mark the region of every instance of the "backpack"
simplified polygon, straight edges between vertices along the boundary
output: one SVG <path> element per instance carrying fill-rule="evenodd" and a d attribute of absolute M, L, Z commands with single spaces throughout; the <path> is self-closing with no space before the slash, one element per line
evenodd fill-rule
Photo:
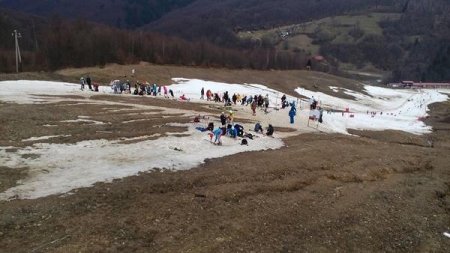
<path fill-rule="evenodd" d="M 248 145 L 248 141 L 246 139 L 242 139 L 241 144 L 242 145 Z"/>

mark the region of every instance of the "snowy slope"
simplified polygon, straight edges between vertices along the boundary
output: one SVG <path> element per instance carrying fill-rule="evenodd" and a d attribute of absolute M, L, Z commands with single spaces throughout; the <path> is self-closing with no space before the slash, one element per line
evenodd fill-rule
<path fill-rule="evenodd" d="M 98 139 L 71 144 L 38 143 L 15 152 L 6 152 L 10 147 L 0 147 L 0 164 L 12 168 L 30 168 L 29 177 L 20 181 L 18 185 L 0 194 L 0 199 L 21 198 L 37 198 L 55 194 L 66 193 L 77 188 L 90 186 L 97 182 L 109 181 L 157 168 L 180 170 L 189 169 L 199 165 L 206 159 L 226 156 L 241 152 L 280 148 L 284 145 L 280 137 L 287 135 L 277 132 L 274 138 L 261 136 L 250 142 L 250 146 L 241 146 L 237 140 L 224 138 L 224 145 L 219 147 L 210 144 L 206 133 L 200 133 L 194 129 L 195 125 L 188 125 L 187 136 L 182 137 L 171 135 L 154 140 L 145 140 L 146 136 L 133 138 L 142 141 L 130 144 L 119 143 L 122 140 L 110 141 Z M 401 130 L 417 134 L 429 132 L 431 129 L 418 119 L 427 115 L 427 106 L 431 103 L 448 100 L 447 96 L 435 90 L 395 90 L 366 86 L 365 90 L 368 95 L 349 90 L 343 91 L 357 99 L 353 100 L 343 99 L 299 88 L 295 91 L 307 97 L 315 96 L 323 107 L 338 110 L 349 108 L 351 113 L 324 113 L 324 124 L 307 126 L 307 119 L 310 113 L 307 102 L 288 96 L 288 100 L 301 101 L 295 124 L 289 124 L 288 109 L 278 110 L 278 106 L 282 93 L 262 85 L 254 84 L 231 84 L 191 79 L 174 79 L 175 84 L 168 86 L 179 96 L 183 94 L 191 98 L 191 102 L 212 103 L 199 99 L 201 88 L 210 89 L 214 92 L 222 93 L 227 90 L 231 95 L 237 93 L 248 95 L 270 95 L 271 107 L 268 114 L 258 111 L 256 116 L 252 116 L 249 107 L 237 105 L 233 107 L 239 116 L 262 122 L 264 126 L 271 123 L 276 127 L 290 127 L 296 129 L 297 133 L 316 131 L 347 133 L 348 128 L 375 130 L 392 129 Z M 49 103 L 67 100 L 77 101 L 76 99 L 56 97 L 45 97 L 45 95 L 74 95 L 88 97 L 99 93 L 80 90 L 78 84 L 38 81 L 9 81 L 0 83 L 0 101 L 14 103 Z M 194 111 L 160 108 L 164 114 L 179 113 L 194 115 Z M 50 139 L 55 136 L 37 136 L 22 141 Z M 94 101 L 83 99 L 82 103 L 100 103 L 111 104 L 116 102 Z M 110 87 L 101 87 L 100 93 L 107 94 L 113 93 Z M 140 109 L 156 109 L 151 106 L 135 105 Z M 372 117 L 367 111 L 377 111 L 376 115 Z M 141 150 L 153 150 L 150 156 Z M 36 159 L 26 158 L 28 154 L 33 154 Z M 79 115 L 79 120 L 88 120 L 85 116 Z M 330 88 L 339 91 L 338 87 Z M 150 96 L 145 99 L 156 99 Z M 127 125 L 133 122 L 122 122 Z M 132 96 L 127 94 L 118 96 Z"/>

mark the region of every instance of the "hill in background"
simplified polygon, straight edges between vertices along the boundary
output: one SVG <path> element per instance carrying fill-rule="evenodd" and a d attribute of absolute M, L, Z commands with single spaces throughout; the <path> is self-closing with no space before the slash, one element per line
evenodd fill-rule
<path fill-rule="evenodd" d="M 101 23 L 109 26 L 136 30 L 136 33 L 115 31 L 114 28 L 97 28 L 115 32 L 113 37 L 124 36 L 138 37 L 151 31 L 153 39 L 151 44 L 145 43 L 147 48 L 154 47 L 170 41 L 169 51 L 173 51 L 172 59 L 178 57 L 184 60 L 160 60 L 168 57 L 164 53 L 157 57 L 149 49 L 137 52 L 122 52 L 121 56 L 107 57 L 103 60 L 88 61 L 88 65 L 110 62 L 127 63 L 143 60 L 150 62 L 240 68 L 269 69 L 292 69 L 305 68 L 307 60 L 316 55 L 323 55 L 326 61 L 312 64 L 318 70 L 343 74 L 367 72 L 371 77 L 381 78 L 425 80 L 450 80 L 450 30 L 449 23 L 450 3 L 445 0 L 428 1 L 424 0 L 349 0 L 345 1 L 325 0 L 316 1 L 302 0 L 283 0 L 279 1 L 259 0 L 238 1 L 234 0 L 174 0 L 170 1 L 154 0 L 115 0 L 73 1 L 2 0 L 0 6 L 41 16 L 52 19 L 57 15 L 63 19 Z M 67 63 L 49 64 L 54 68 L 80 65 Z M 239 53 L 254 60 L 248 61 L 238 58 Z M 224 53 L 233 55 L 227 59 L 222 58 Z M 185 50 L 196 52 L 187 56 Z M 55 28 L 41 27 L 43 31 Z M 163 34 L 170 37 L 162 37 L 155 34 Z M 125 44 L 135 44 L 134 40 Z M 2 48 L 12 48 L 10 44 Z M 201 51 L 208 47 L 207 53 Z"/>

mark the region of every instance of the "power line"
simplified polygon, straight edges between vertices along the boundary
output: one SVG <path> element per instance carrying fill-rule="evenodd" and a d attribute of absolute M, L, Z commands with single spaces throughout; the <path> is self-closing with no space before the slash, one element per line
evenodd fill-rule
<path fill-rule="evenodd" d="M 14 30 L 12 34 L 13 38 L 14 37 L 15 42 L 15 46 L 16 64 L 16 71 L 18 74 L 19 70 L 19 64 L 23 63 L 22 62 L 20 50 L 18 39 L 21 38 L 21 34 L 16 30 Z"/>

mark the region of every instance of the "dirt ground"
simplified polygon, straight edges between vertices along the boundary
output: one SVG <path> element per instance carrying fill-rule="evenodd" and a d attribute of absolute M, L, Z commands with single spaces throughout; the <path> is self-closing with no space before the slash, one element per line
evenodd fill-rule
<path fill-rule="evenodd" d="M 109 183 L 98 183 L 93 187 L 79 189 L 64 197 L 51 196 L 34 200 L 17 200 L 0 203 L 0 252 L 447 252 L 450 247 L 450 239 L 442 234 L 450 231 L 450 123 L 448 119 L 450 102 L 432 105 L 432 116 L 426 121 L 437 129 L 433 133 L 422 137 L 392 131 L 376 132 L 353 132 L 364 137 L 323 134 L 303 134 L 285 139 L 286 146 L 278 150 L 242 153 L 223 158 L 207 160 L 203 165 L 188 171 L 156 171 L 129 177 Z M 116 110 L 116 106 L 80 105 L 65 102 L 52 105 L 22 105 L 0 104 L 1 129 L 0 138 L 1 146 L 21 145 L 21 140 L 34 136 L 60 134 L 68 128 L 60 121 L 76 119 L 80 115 L 88 116 L 93 120 L 113 123 L 102 125 L 80 124 L 69 130 L 75 134 L 65 139 L 52 139 L 52 142 L 74 142 L 92 138 L 91 133 L 95 130 L 95 137 L 109 138 L 142 136 L 138 129 L 162 123 L 166 118 L 157 114 L 133 116 Z M 26 176 L 26 168 L 15 170 L 0 166 L 0 191 L 12 186 L 17 179 Z M 139 127 L 127 128 L 126 124 L 117 124 L 135 118 L 147 120 Z M 30 132 L 24 131 L 21 126 L 32 126 Z M 201 105 L 191 105 L 197 110 L 206 109 Z M 189 118 L 176 117 L 181 123 Z M 42 127 L 52 123 L 57 127 Z"/>

